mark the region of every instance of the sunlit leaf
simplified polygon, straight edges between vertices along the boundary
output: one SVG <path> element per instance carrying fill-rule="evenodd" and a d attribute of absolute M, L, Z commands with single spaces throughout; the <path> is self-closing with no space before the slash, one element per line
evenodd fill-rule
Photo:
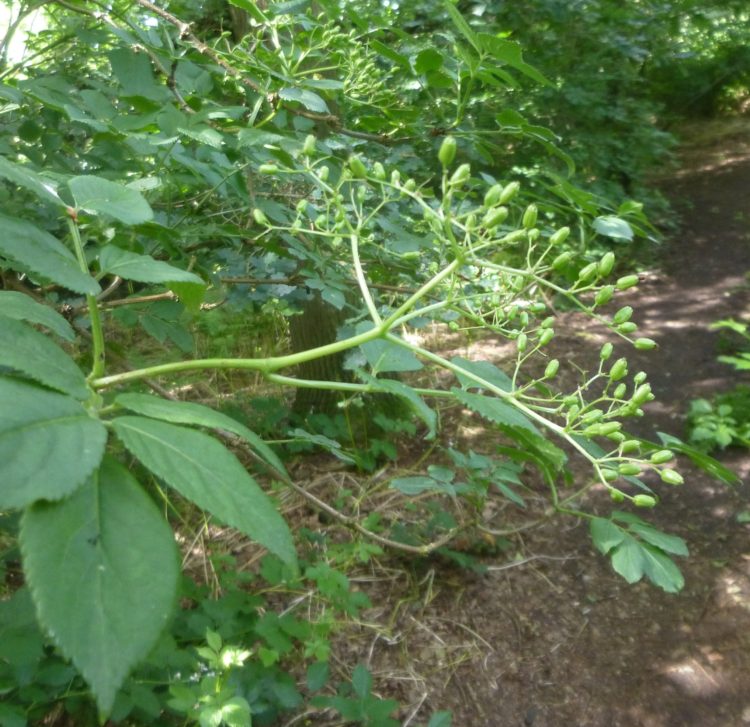
<path fill-rule="evenodd" d="M 149 221 L 153 218 L 153 213 L 148 203 L 142 195 L 136 190 L 100 177 L 89 175 L 75 177 L 69 180 L 68 184 L 74 199 L 76 208 L 92 214 L 102 214 L 113 218 L 127 225 L 133 225 Z"/>

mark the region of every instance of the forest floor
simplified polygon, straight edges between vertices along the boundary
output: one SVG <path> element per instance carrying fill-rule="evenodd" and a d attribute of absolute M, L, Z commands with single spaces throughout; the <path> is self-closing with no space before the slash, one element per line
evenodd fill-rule
<path fill-rule="evenodd" d="M 720 459 L 741 477 L 741 485 L 724 485 L 681 458 L 679 468 L 686 478 L 683 487 L 655 486 L 662 502 L 644 517 L 688 542 L 691 557 L 679 560 L 686 586 L 675 596 L 644 582 L 629 586 L 593 548 L 586 524 L 560 517 L 514 541 L 510 554 L 479 558 L 487 570 L 480 574 L 435 559 L 410 572 L 380 562 L 381 570 L 354 580 L 379 607 L 364 613 L 368 625 L 339 645 L 339 656 L 345 664 L 366 663 L 373 673 L 377 692 L 411 706 L 400 715 L 403 725 L 423 725 L 434 710 L 451 709 L 454 727 L 731 727 L 750 724 L 750 527 L 736 517 L 748 509 L 750 454 L 745 450 L 727 450 Z M 646 369 L 657 398 L 636 425 L 636 434 L 653 438 L 658 430 L 683 438 L 689 400 L 732 388 L 743 379 L 731 367 L 717 361 L 720 334 L 709 329 L 712 322 L 731 317 L 748 319 L 750 299 L 746 272 L 750 270 L 750 145 L 729 137 L 717 145 L 684 152 L 682 169 L 660 184 L 681 215 L 680 229 L 662 246 L 654 269 L 642 274 L 640 286 L 617 299 L 617 305 L 632 304 L 641 333 L 658 341 L 658 351 L 645 354 L 617 349 L 631 360 L 631 370 Z M 608 336 L 575 313 L 562 313 L 551 355 L 567 362 L 567 372 L 575 372 Z M 457 421 L 453 440 L 482 451 L 482 434 L 475 420 Z M 503 363 L 503 349 L 486 338 L 460 350 L 462 354 Z M 608 512 L 612 506 L 595 493 L 586 506 Z"/>

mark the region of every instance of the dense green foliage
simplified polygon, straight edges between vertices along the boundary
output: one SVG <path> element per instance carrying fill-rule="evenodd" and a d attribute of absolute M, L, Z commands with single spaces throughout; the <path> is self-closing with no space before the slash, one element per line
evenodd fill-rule
<path fill-rule="evenodd" d="M 652 122 L 659 99 L 645 88 L 648 67 L 669 68 L 669 57 L 654 63 L 656 40 L 676 17 L 656 2 L 642 13 L 605 3 L 530 2 L 523 26 L 509 8 L 494 17 L 444 1 L 399 6 L 314 2 L 83 2 L 46 6 L 48 28 L 27 39 L 26 57 L 16 64 L 9 56 L 10 24 L 0 67 L 0 511 L 6 564 L 21 556 L 24 586 L 0 604 L 0 687 L 12 706 L 0 708 L 3 725 L 38 720 L 59 699 L 81 724 L 95 717 L 84 690 L 91 689 L 98 714 L 151 722 L 183 717 L 205 724 L 269 724 L 303 697 L 280 663 L 296 649 L 309 658 L 308 693 L 318 692 L 327 682 L 328 636 L 335 616 L 354 615 L 366 604 L 338 567 L 393 546 L 421 557 L 447 545 L 463 526 L 445 504 L 459 497 L 478 521 L 489 497 L 523 510 L 533 477 L 546 488 L 549 510 L 589 520 L 594 544 L 629 583 L 645 577 L 670 593 L 683 587 L 673 556 L 687 556 L 686 543 L 651 526 L 631 511 L 587 512 L 582 497 L 597 486 L 623 507 L 651 509 L 662 485 L 680 485 L 671 450 L 688 451 L 677 439 L 659 446 L 630 437 L 623 422 L 653 398 L 645 373 L 628 371 L 626 348 L 655 349 L 616 296 L 639 282 L 623 265 L 631 242 L 656 235 L 640 203 L 629 198 L 670 144 Z M 309 556 L 317 534 L 293 534 L 277 508 L 280 491 L 307 492 L 288 475 L 283 457 L 258 434 L 275 433 L 296 446 L 317 446 L 361 469 L 395 453 L 388 432 L 436 441 L 440 430 L 439 402 L 450 402 L 474 413 L 497 438 L 490 454 L 444 449 L 446 463 L 389 483 L 406 498 L 430 494 L 435 504 L 428 524 L 344 513 L 345 502 L 314 502 L 357 535 L 338 558 Z M 254 585 L 311 590 L 324 615 L 317 621 L 277 614 L 221 566 L 221 599 L 179 578 L 179 550 L 158 501 L 179 531 L 194 508 L 253 539 L 270 552 Z M 558 386 L 561 362 L 547 355 L 559 306 L 574 308 L 608 328 L 619 343 L 593 351 L 592 371 Z M 256 421 L 235 402 L 222 411 L 182 398 L 182 385 L 208 374 L 248 373 L 280 395 Z M 505 339 L 513 345 L 507 366 L 445 355 L 411 334 L 432 324 Z M 373 696 L 368 670 L 358 665 L 349 684 L 313 702 L 370 725 L 390 725 L 394 703 Z M 380 397 L 402 405 L 378 413 L 378 448 L 353 453 L 340 422 Z M 336 391 L 341 418 L 287 417 L 285 392 L 297 389 Z M 317 333 L 322 317 L 336 321 L 335 334 L 289 352 L 280 340 L 313 301 L 323 313 L 301 321 Z M 590 477 L 572 483 L 567 463 L 572 456 L 589 464 Z M 335 357 L 333 376 L 314 376 L 304 366 Z M 689 23 L 670 53 L 701 37 Z M 175 608 L 178 597 L 194 606 L 190 613 Z M 447 724 L 448 716 L 436 712 L 429 725 Z M 433 384 L 435 370 L 444 373 L 447 386 Z M 727 6 L 722 22 L 743 12 Z"/>

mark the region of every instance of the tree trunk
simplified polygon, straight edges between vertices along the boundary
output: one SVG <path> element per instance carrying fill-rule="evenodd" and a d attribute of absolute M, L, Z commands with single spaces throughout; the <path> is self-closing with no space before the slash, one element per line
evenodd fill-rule
<path fill-rule="evenodd" d="M 318 291 L 311 291 L 306 301 L 302 303 L 302 314 L 289 318 L 289 325 L 292 351 L 296 353 L 335 342 L 338 328 L 344 319 L 344 313 L 324 301 Z M 351 379 L 350 372 L 343 370 L 344 352 L 306 362 L 297 367 L 296 376 L 301 379 L 324 381 L 347 381 Z M 292 409 L 294 413 L 303 417 L 311 413 L 333 414 L 340 396 L 340 392 L 311 388 L 298 388 Z"/>

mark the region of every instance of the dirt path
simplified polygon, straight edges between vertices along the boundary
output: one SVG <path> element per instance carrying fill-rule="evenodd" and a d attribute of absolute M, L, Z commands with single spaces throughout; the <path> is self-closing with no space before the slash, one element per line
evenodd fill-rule
<path fill-rule="evenodd" d="M 402 702 L 425 702 L 417 723 L 433 709 L 453 709 L 455 727 L 732 727 L 750 724 L 750 526 L 737 523 L 736 514 L 748 507 L 748 486 L 729 487 L 680 462 L 687 483 L 682 488 L 661 487 L 662 504 L 648 517 L 665 530 L 685 537 L 692 556 L 681 563 L 687 585 L 679 595 L 669 595 L 643 583 L 628 587 L 593 550 L 585 526 L 560 518 L 555 532 L 549 527 L 531 532 L 521 545 L 521 554 L 530 559 L 525 567 L 508 569 L 500 560 L 484 576 L 473 576 L 465 571 L 428 570 L 411 581 L 410 607 L 393 610 L 391 640 L 376 641 L 370 649 L 370 662 L 377 674 L 400 675 Z M 701 165 L 691 164 L 664 188 L 683 210 L 682 229 L 665 248 L 661 272 L 646 275 L 631 301 L 644 333 L 660 343 L 659 352 L 630 360 L 648 371 L 657 398 L 640 424 L 641 435 L 653 436 L 656 430 L 683 436 L 687 402 L 733 386 L 739 380 L 731 368 L 716 361 L 718 336 L 707 328 L 715 319 L 746 314 L 749 300 L 745 274 L 750 268 L 750 151 L 730 148 L 700 155 Z M 597 331 L 580 327 L 571 315 L 568 329 L 555 340 L 572 355 Z M 750 454 L 736 450 L 723 458 L 744 479 L 750 469 Z"/>

